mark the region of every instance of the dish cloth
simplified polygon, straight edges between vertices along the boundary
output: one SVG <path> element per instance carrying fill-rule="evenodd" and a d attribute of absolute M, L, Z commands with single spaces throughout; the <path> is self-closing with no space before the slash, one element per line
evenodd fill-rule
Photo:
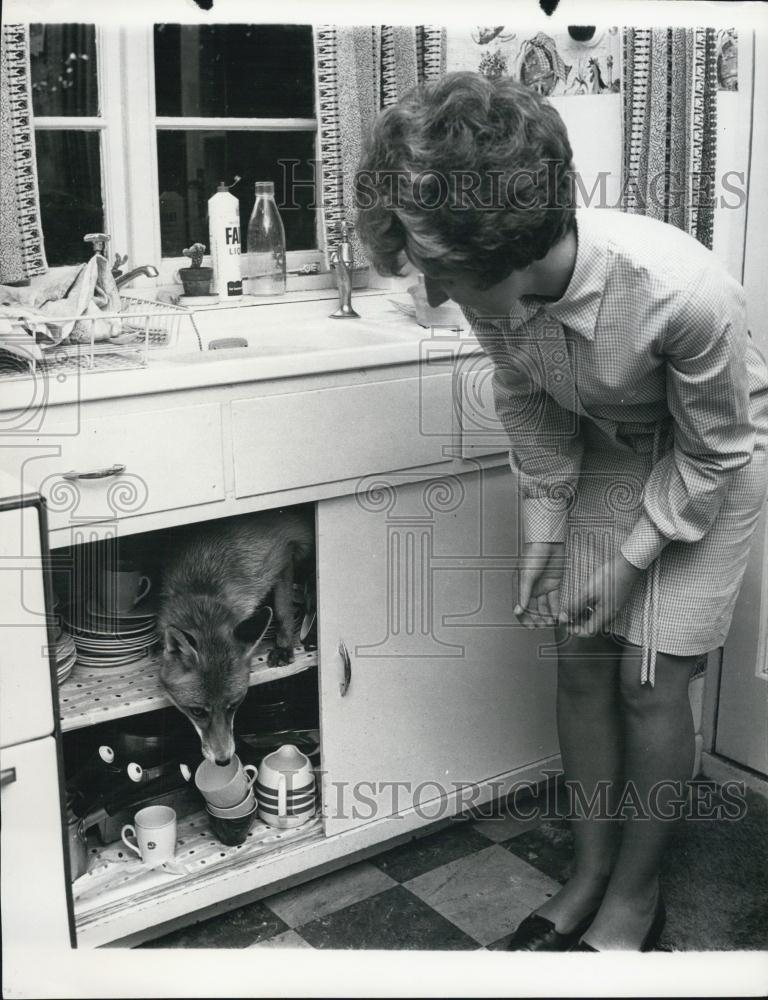
<path fill-rule="evenodd" d="M 49 274 L 33 280 L 28 287 L 0 286 L 0 347 L 20 356 L 41 360 L 47 352 L 67 342 L 73 344 L 114 340 L 123 333 L 122 320 L 114 318 L 99 318 L 104 314 L 118 313 L 121 309 L 120 295 L 108 262 L 102 254 L 95 254 L 85 265 L 59 270 L 55 276 Z"/>

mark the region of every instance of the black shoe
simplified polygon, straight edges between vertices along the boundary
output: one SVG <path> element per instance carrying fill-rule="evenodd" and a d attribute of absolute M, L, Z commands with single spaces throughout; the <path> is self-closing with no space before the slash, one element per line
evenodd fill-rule
<path fill-rule="evenodd" d="M 664 900 L 660 891 L 658 901 L 652 923 L 640 947 L 640 952 L 647 952 L 653 950 L 658 943 L 665 925 L 666 919 L 666 910 Z"/>
<path fill-rule="evenodd" d="M 597 912 L 597 908 L 576 925 L 572 931 L 565 933 L 557 932 L 553 923 L 547 918 L 536 913 L 532 913 L 523 920 L 514 933 L 507 947 L 511 951 L 538 951 L 561 952 L 570 950 L 594 919 Z"/>
<path fill-rule="evenodd" d="M 663 898 L 659 892 L 657 904 L 653 919 L 651 925 L 640 946 L 639 952 L 648 952 L 653 950 L 658 943 L 666 921 L 666 910 Z M 580 941 L 570 950 L 578 952 L 599 952 L 599 949 L 594 948 L 584 941 Z"/>

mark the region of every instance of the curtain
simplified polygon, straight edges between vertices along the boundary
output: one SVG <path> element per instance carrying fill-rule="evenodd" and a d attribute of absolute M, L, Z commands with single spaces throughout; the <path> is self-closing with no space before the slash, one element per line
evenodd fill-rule
<path fill-rule="evenodd" d="M 711 250 L 715 200 L 716 109 L 717 67 L 715 29 L 666 28 L 654 29 L 624 29 L 622 77 L 623 107 L 623 145 L 622 208 L 626 211 L 649 215 L 686 230 Z"/>
<path fill-rule="evenodd" d="M 362 26 L 350 27 L 320 26 L 315 31 L 315 65 L 317 102 L 319 179 L 323 240 L 327 257 L 338 242 L 342 220 L 352 222 L 354 201 L 354 178 L 365 142 L 376 114 L 384 107 L 396 102 L 402 94 L 419 82 L 436 78 L 445 72 L 445 29 L 429 26 Z M 367 256 L 353 229 L 350 236 L 355 264 L 367 264 Z"/>
<path fill-rule="evenodd" d="M 0 284 L 21 283 L 47 270 L 39 206 L 29 63 L 29 36 L 27 26 L 5 24 L 0 35 Z"/>

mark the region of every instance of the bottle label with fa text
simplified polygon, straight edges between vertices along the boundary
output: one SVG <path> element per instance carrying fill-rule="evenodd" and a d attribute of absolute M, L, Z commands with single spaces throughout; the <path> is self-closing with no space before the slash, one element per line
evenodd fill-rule
<path fill-rule="evenodd" d="M 213 291 L 221 298 L 242 295 L 241 252 L 241 239 L 239 201 L 227 191 L 220 191 L 209 200 L 209 223 L 212 266 L 214 270 Z"/>

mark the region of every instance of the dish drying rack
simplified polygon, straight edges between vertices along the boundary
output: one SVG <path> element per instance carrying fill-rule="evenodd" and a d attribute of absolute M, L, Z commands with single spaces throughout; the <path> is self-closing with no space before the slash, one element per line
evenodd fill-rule
<path fill-rule="evenodd" d="M 152 351 L 177 349 L 182 340 L 186 341 L 189 351 L 202 350 L 202 341 L 191 310 L 174 304 L 127 295 L 121 297 L 121 312 L 103 313 L 92 316 L 55 317 L 56 325 L 76 322 L 81 328 L 89 324 L 91 328 L 91 339 L 72 343 L 65 340 L 60 344 L 42 349 L 42 359 L 28 349 L 32 338 L 26 331 L 24 319 L 12 320 L 11 325 L 19 330 L 19 339 L 12 342 L 0 340 L 0 377 L 9 378 L 34 376 L 39 373 L 61 373 L 71 369 L 80 372 L 94 372 L 146 367 Z M 121 334 L 106 341 L 95 341 L 95 323 L 118 319 L 121 323 Z"/>

